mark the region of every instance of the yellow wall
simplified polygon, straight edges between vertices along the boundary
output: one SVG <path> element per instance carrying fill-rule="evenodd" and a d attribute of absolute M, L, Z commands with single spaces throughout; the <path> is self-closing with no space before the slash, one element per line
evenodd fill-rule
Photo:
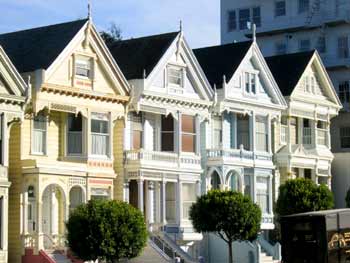
<path fill-rule="evenodd" d="M 114 157 L 114 168 L 117 175 L 117 178 L 115 179 L 114 186 L 114 198 L 117 200 L 123 200 L 123 185 L 124 181 L 123 160 L 123 153 L 124 131 L 123 133 L 124 127 L 124 120 L 117 120 L 115 125 L 114 128 L 114 139 L 113 143 Z"/>

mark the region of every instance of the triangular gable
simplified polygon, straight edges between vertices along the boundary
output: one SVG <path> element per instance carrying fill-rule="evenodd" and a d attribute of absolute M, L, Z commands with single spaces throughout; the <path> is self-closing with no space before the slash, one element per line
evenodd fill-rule
<path fill-rule="evenodd" d="M 255 67 L 259 70 L 259 76 L 263 81 L 266 85 L 264 87 L 266 92 L 270 97 L 272 101 L 276 106 L 279 106 L 284 109 L 287 105 L 285 100 L 271 72 L 257 44 L 254 41 L 251 46 L 242 60 L 240 64 L 237 68 L 231 79 L 227 79 L 227 87 L 233 87 L 234 83 L 233 82 L 239 78 L 244 68 L 248 64 L 253 63 Z"/>
<path fill-rule="evenodd" d="M 10 60 L 1 46 L 0 47 L 0 96 L 3 95 L 7 95 L 24 96 L 26 88 L 26 85 L 24 81 Z"/>
<path fill-rule="evenodd" d="M 303 93 L 304 89 L 304 77 L 308 75 L 314 75 L 316 83 L 315 87 L 316 89 L 314 93 L 309 93 L 312 95 L 312 99 L 315 99 L 315 96 L 324 97 L 333 103 L 334 103 L 337 108 L 341 108 L 342 106 L 332 82 L 322 61 L 322 60 L 317 51 L 315 51 L 309 62 L 305 68 L 298 81 L 291 95 L 292 96 L 297 96 L 298 93 Z M 302 97 L 305 98 L 305 96 Z"/>
<path fill-rule="evenodd" d="M 106 73 L 104 77 L 110 80 L 114 84 L 118 84 L 113 86 L 114 92 L 118 95 L 126 96 L 129 91 L 129 87 L 128 83 L 114 59 L 110 53 L 107 47 L 94 26 L 91 21 L 88 20 L 59 55 L 49 67 L 46 71 L 45 77 L 46 81 L 50 79 L 64 62 L 68 60 L 71 55 L 75 52 L 80 45 L 85 45 L 89 47 L 97 55 L 96 60 Z"/>
<path fill-rule="evenodd" d="M 210 101 L 213 96 L 213 92 L 207 79 L 191 48 L 190 48 L 183 35 L 183 32 L 180 31 L 167 50 L 150 73 L 145 80 L 145 89 L 149 89 L 155 82 L 159 81 L 158 77 L 164 78 L 166 67 L 169 65 L 175 64 L 183 65 L 186 69 L 185 81 L 189 84 L 186 88 L 192 87 L 194 92 L 198 94 L 200 99 Z"/>

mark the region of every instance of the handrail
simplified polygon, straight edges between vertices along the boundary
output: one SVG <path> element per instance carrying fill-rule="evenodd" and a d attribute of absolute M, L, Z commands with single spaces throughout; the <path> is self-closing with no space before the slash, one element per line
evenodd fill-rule
<path fill-rule="evenodd" d="M 269 256 L 272 256 L 274 260 L 279 260 L 279 262 L 282 258 L 281 251 L 281 246 L 278 242 L 274 245 L 271 244 L 267 241 L 260 235 L 257 240 L 261 247 L 267 252 Z"/>
<path fill-rule="evenodd" d="M 163 236 L 162 240 L 164 240 L 175 252 L 180 258 L 184 260 L 184 263 L 196 263 L 196 261 L 187 253 L 177 244 L 174 240 L 167 236 L 166 232 Z"/>

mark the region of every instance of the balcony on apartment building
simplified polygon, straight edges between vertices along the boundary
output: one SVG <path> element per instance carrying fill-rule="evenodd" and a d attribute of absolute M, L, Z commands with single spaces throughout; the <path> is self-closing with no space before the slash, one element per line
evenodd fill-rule
<path fill-rule="evenodd" d="M 132 114 L 129 119 L 128 125 L 125 136 L 125 143 L 127 150 L 124 151 L 124 162 L 127 168 L 144 168 L 155 169 L 172 170 L 187 169 L 201 171 L 200 147 L 199 128 L 198 117 L 182 114 L 175 118 L 171 115 L 166 116 L 157 114 L 144 113 Z"/>
<path fill-rule="evenodd" d="M 208 165 L 238 165 L 249 166 L 251 167 L 258 164 L 265 165 L 272 165 L 271 140 L 270 122 L 267 116 L 252 116 L 230 113 L 232 114 L 225 114 L 223 118 L 219 117 L 215 117 L 211 128 L 212 132 L 212 148 L 207 149 L 207 156 Z"/>

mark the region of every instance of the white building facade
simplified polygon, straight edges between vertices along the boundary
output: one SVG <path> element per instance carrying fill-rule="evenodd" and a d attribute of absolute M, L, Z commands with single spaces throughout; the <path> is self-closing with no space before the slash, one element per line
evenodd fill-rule
<path fill-rule="evenodd" d="M 345 195 L 350 185 L 350 171 L 346 165 L 346 160 L 350 160 L 350 145 L 349 141 L 350 133 L 349 111 L 350 93 L 350 87 L 349 83 L 350 75 L 349 65 L 350 61 L 349 51 L 350 29 L 349 19 L 350 15 L 350 2 L 343 0 L 326 1 L 322 0 L 271 0 L 259 1 L 255 0 L 237 1 L 221 0 L 221 42 L 226 43 L 245 40 L 252 36 L 246 22 L 251 21 L 257 25 L 257 38 L 263 54 L 267 56 L 317 49 L 325 65 L 341 101 L 343 108 L 338 117 L 333 120 L 331 132 L 332 138 L 332 150 L 334 154 L 333 179 L 333 190 L 337 207 L 345 207 Z"/>

